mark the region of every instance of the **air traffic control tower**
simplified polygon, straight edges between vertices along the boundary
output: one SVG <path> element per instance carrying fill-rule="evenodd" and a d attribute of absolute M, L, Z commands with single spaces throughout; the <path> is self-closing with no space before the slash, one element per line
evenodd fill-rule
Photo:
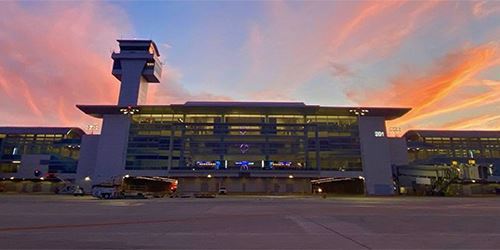
<path fill-rule="evenodd" d="M 138 106 L 145 103 L 147 95 L 148 83 L 159 83 L 162 71 L 162 64 L 159 59 L 159 53 L 156 44 L 151 40 L 118 40 L 120 51 L 112 53 L 113 64 L 112 73 L 121 83 L 118 104 L 116 107 L 121 112 L 117 114 L 107 114 L 103 116 L 103 123 L 100 138 L 96 141 L 95 168 L 92 175 L 92 183 L 99 183 L 106 182 L 114 177 L 123 175 L 126 156 L 131 119 L 130 115 L 133 114 Z"/>
<path fill-rule="evenodd" d="M 119 53 L 112 52 L 112 59 L 114 60 L 112 73 L 121 83 L 118 105 L 123 106 L 133 106 L 145 103 L 147 95 L 148 83 L 159 83 L 160 81 L 162 70 L 162 65 L 159 59 L 159 53 L 155 43 L 150 40 L 118 40 L 120 49 Z"/>

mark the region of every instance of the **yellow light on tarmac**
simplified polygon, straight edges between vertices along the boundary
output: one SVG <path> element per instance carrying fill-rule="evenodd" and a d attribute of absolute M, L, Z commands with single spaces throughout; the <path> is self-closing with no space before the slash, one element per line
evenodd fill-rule
<path fill-rule="evenodd" d="M 14 177 L 10 177 L 10 180 L 14 180 Z"/>
<path fill-rule="evenodd" d="M 41 179 L 43 182 L 44 178 L 45 177 L 40 177 L 40 181 Z"/>
<path fill-rule="evenodd" d="M 212 176 L 213 175 L 209 174 L 208 173 L 207 178 L 212 178 Z"/>
<path fill-rule="evenodd" d="M 123 177 L 125 178 L 129 178 L 131 176 L 128 174 Z"/>
<path fill-rule="evenodd" d="M 295 177 L 293 175 L 289 175 L 288 177 L 289 179 L 293 179 Z"/>
<path fill-rule="evenodd" d="M 476 183 L 476 181 L 474 180 L 470 181 L 473 183 Z"/>
<path fill-rule="evenodd" d="M 320 188 L 318 188 L 317 191 L 318 193 L 322 193 L 322 189 Z"/>

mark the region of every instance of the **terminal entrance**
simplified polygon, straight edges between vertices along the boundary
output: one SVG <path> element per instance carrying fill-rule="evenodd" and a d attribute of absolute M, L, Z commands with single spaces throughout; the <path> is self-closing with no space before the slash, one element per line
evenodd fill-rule
<path fill-rule="evenodd" d="M 363 178 L 324 178 L 311 181 L 314 193 L 339 194 L 340 195 L 363 195 L 365 192 L 365 186 Z"/>
<path fill-rule="evenodd" d="M 231 194 L 312 194 L 312 186 L 309 178 L 274 178 L 244 177 L 214 177 L 208 178 L 198 177 L 196 178 L 179 178 L 178 193 L 195 193 L 199 192 L 206 193 L 219 193 L 222 189 L 224 193 Z"/>

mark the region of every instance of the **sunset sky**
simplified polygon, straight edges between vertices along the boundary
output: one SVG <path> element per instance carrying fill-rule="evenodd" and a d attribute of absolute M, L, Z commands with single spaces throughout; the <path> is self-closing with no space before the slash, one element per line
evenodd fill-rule
<path fill-rule="evenodd" d="M 117 48 L 116 38 L 143 38 L 156 40 L 165 66 L 162 82 L 149 88 L 148 104 L 182 103 L 189 100 L 292 101 L 331 106 L 393 106 L 414 108 L 405 116 L 389 123 L 388 127 L 435 129 L 500 129 L 500 1 L 459 1 L 427 2 L 423 1 L 343 2 L 312 1 L 192 2 L 0 2 L 0 126 L 77 126 L 86 129 L 87 125 L 101 122 L 85 115 L 76 108 L 75 104 L 116 104 L 119 83 L 111 74 L 111 52 Z"/>

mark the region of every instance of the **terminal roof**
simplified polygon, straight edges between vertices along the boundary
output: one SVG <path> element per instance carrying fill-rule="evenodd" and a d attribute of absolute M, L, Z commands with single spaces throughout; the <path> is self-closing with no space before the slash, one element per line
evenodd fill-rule
<path fill-rule="evenodd" d="M 500 138 L 500 131 L 492 131 L 485 130 L 481 131 L 463 130 L 409 130 L 402 136 L 407 138 L 415 136 L 422 137 L 461 137 L 465 138 L 470 137 L 480 137 L 484 138 L 485 137 Z"/>
<path fill-rule="evenodd" d="M 71 132 L 72 132 L 76 133 L 80 135 L 84 135 L 85 133 L 82 129 L 75 127 L 0 127 L 0 134 L 67 134 Z"/>
<path fill-rule="evenodd" d="M 151 44 L 152 44 L 157 56 L 160 56 L 159 51 L 154 41 L 153 40 L 139 39 L 120 39 L 116 41 L 118 41 L 120 47 L 135 46 L 142 46 L 147 47 Z"/>
<path fill-rule="evenodd" d="M 410 108 L 374 107 L 328 107 L 316 105 L 309 105 L 299 102 L 187 102 L 184 104 L 158 105 L 143 105 L 132 108 L 138 109 L 140 114 L 168 114 L 172 113 L 181 114 L 253 114 L 276 115 L 322 115 L 345 116 L 355 116 L 355 110 L 360 111 L 364 110 L 363 112 L 365 116 L 372 116 L 385 117 L 386 120 L 391 120 L 399 117 L 410 111 Z M 122 114 L 121 109 L 128 108 L 114 105 L 77 105 L 78 108 L 85 113 L 94 117 L 99 118 L 106 114 Z"/>

